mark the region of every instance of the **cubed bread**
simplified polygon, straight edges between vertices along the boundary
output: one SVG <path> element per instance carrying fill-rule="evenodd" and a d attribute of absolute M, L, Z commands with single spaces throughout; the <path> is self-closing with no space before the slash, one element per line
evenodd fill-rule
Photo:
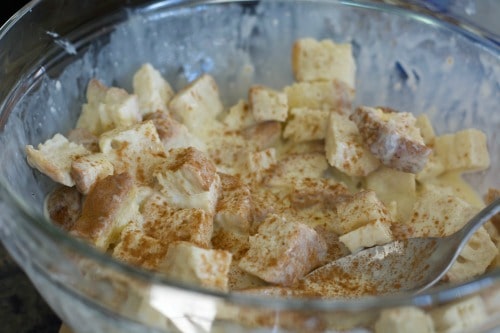
<path fill-rule="evenodd" d="M 335 205 L 336 213 L 336 221 L 333 222 L 342 235 L 350 232 L 372 222 L 379 221 L 385 223 L 390 221 L 390 219 L 388 211 L 384 204 L 379 200 L 375 192 L 371 190 L 363 190 L 339 202 Z"/>
<path fill-rule="evenodd" d="M 119 242 L 113 249 L 112 256 L 117 259 L 136 266 L 151 270 L 156 270 L 164 260 L 167 252 L 167 246 L 163 244 L 158 240 L 152 237 L 148 236 L 139 228 L 133 223 L 131 223 L 125 227 L 121 233 Z"/>
<path fill-rule="evenodd" d="M 133 77 L 133 87 L 134 93 L 138 96 L 139 108 L 141 114 L 146 114 L 158 111 L 164 112 L 168 111 L 167 106 L 174 93 L 171 86 L 164 78 L 158 70 L 153 67 L 150 63 L 144 63 L 135 73 Z"/>
<path fill-rule="evenodd" d="M 336 80 L 344 83 L 351 89 L 355 89 L 355 84 L 356 64 L 352 52 L 352 47 L 350 43 L 345 43 L 337 44 L 330 40 L 323 40 L 319 41 L 311 38 L 305 38 L 295 41 L 292 51 L 292 70 L 297 81 L 316 81 L 325 80 L 329 81 Z"/>
<path fill-rule="evenodd" d="M 213 214 L 202 209 L 196 208 L 175 208 L 170 206 L 166 198 L 159 194 L 155 193 L 146 198 L 142 204 L 140 209 L 140 213 L 142 217 L 142 228 L 145 234 L 158 240 L 163 244 L 167 246 L 174 241 L 186 241 L 203 248 L 210 248 L 211 244 L 210 242 L 213 235 Z"/>
<path fill-rule="evenodd" d="M 457 301 L 450 304 L 444 305 L 431 310 L 429 310 L 437 332 L 447 333 L 468 331 L 477 329 L 477 327 L 485 322 L 488 317 L 484 302 L 480 296 L 472 296 Z"/>
<path fill-rule="evenodd" d="M 377 108 L 362 106 L 357 108 L 353 114 L 349 117 L 357 126 L 364 143 L 369 149 L 385 166 L 409 173 L 419 173 L 424 167 L 432 150 L 426 146 L 419 129 L 416 125 L 416 119 L 411 113 L 405 112 L 400 112 L 387 108 Z"/>
<path fill-rule="evenodd" d="M 419 128 L 420 132 L 425 144 L 429 146 L 433 144 L 436 135 L 435 134 L 434 129 L 430 120 L 427 114 L 424 113 L 417 116 L 416 119 L 415 125 Z"/>
<path fill-rule="evenodd" d="M 99 142 L 100 150 L 113 165 L 115 173 L 129 172 L 139 183 L 150 184 L 153 180 L 152 173 L 154 168 L 166 158 L 166 153 L 162 143 L 159 138 L 157 131 L 153 122 L 149 120 L 131 126 L 126 128 L 119 128 L 103 133 L 100 137 Z"/>
<path fill-rule="evenodd" d="M 246 141 L 246 147 L 250 146 L 254 149 L 259 150 L 263 150 L 274 147 L 280 144 L 281 135 L 282 129 L 282 123 L 275 121 L 265 121 L 247 127 L 241 131 L 242 138 Z"/>
<path fill-rule="evenodd" d="M 356 125 L 346 116 L 331 112 L 328 123 L 325 137 L 326 147 L 325 145 L 326 154 L 329 164 L 344 173 L 350 176 L 365 176 L 378 168 L 380 164 L 379 160 L 364 146 L 362 138 Z"/>
<path fill-rule="evenodd" d="M 248 96 L 248 103 L 254 119 L 258 122 L 267 121 L 271 121 L 271 120 L 283 122 L 288 118 L 288 108 L 287 95 L 283 92 L 278 91 L 262 86 L 253 86 L 249 89 Z"/>
<path fill-rule="evenodd" d="M 187 242 L 180 241 L 171 243 L 168 249 L 167 255 L 159 270 L 171 279 L 175 279 L 183 283 L 190 284 L 194 284 L 206 288 L 227 291 L 228 287 L 228 274 L 232 258 L 231 252 L 226 251 L 201 248 Z"/>
<path fill-rule="evenodd" d="M 267 170 L 268 170 L 277 163 L 276 156 L 276 152 L 275 148 L 270 148 L 264 150 L 252 152 L 248 152 L 244 154 L 243 165 L 241 166 L 242 174 L 245 175 L 248 180 L 253 180 L 257 182 L 260 182 L 264 176 Z"/>
<path fill-rule="evenodd" d="M 82 195 L 75 187 L 59 186 L 49 193 L 44 203 L 44 208 L 45 216 L 48 216 L 52 222 L 64 230 L 69 231 L 81 214 L 82 204 Z"/>
<path fill-rule="evenodd" d="M 116 128 L 130 126 L 141 121 L 142 118 L 139 109 L 139 102 L 136 95 L 130 94 L 123 89 L 115 87 L 108 87 L 96 79 L 89 80 L 87 91 L 87 103 L 83 104 L 81 113 L 76 125 L 77 128 L 84 128 L 96 135 L 99 135 L 106 131 Z"/>
<path fill-rule="evenodd" d="M 455 133 L 435 137 L 434 147 L 436 154 L 442 161 L 446 171 L 455 171 L 464 172 L 486 170 L 490 165 L 490 159 L 488 151 L 486 135 L 482 131 L 475 129 L 466 129 Z"/>
<path fill-rule="evenodd" d="M 158 165 L 153 173 L 157 183 L 157 186 L 166 199 L 168 203 L 174 207 L 183 208 L 200 208 L 212 213 L 214 212 L 218 197 L 220 186 L 220 179 L 214 164 L 206 154 L 192 147 L 174 149 L 170 150 L 165 161 Z"/>
<path fill-rule="evenodd" d="M 109 176 L 97 181 L 86 197 L 82 207 L 81 215 L 76 221 L 71 229 L 71 234 L 79 238 L 86 240 L 101 250 L 106 251 L 110 244 L 117 241 L 123 228 L 138 214 L 138 205 L 136 201 L 137 189 L 131 175 L 127 173 L 120 173 Z"/>
<path fill-rule="evenodd" d="M 85 128 L 75 128 L 70 130 L 67 134 L 67 139 L 72 142 L 83 145 L 86 149 L 93 153 L 99 152 L 98 137 Z"/>
<path fill-rule="evenodd" d="M 319 237 L 315 230 L 303 224 L 285 220 L 282 216 L 272 214 L 267 217 L 265 221 L 261 224 L 256 235 L 250 237 L 250 248 L 240 261 L 239 266 L 242 269 L 270 283 L 282 285 L 291 285 L 320 264 L 323 260 L 326 254 L 326 245 L 323 240 Z"/>
<path fill-rule="evenodd" d="M 328 124 L 329 111 L 316 109 L 302 108 L 292 108 L 290 111 L 290 116 L 285 126 L 283 133 L 283 138 L 297 142 L 317 140 L 325 139 L 327 126 Z"/>
<path fill-rule="evenodd" d="M 290 154 L 279 161 L 277 163 L 272 169 L 270 169 L 264 181 L 266 185 L 270 186 L 289 187 L 294 187 L 297 180 L 308 178 L 313 179 L 318 179 L 323 178 L 324 174 L 329 167 L 328 163 L 324 155 L 320 153 L 305 153 L 303 154 Z"/>
<path fill-rule="evenodd" d="M 310 81 L 296 82 L 291 85 L 284 88 L 284 92 L 287 94 L 288 102 L 289 109 L 298 108 L 302 108 L 331 111 L 332 110 L 339 110 L 350 109 L 354 98 L 354 90 L 345 83 L 337 80 L 330 81 Z"/>
<path fill-rule="evenodd" d="M 346 245 L 349 250 L 353 253 L 357 252 L 360 250 L 378 245 L 382 245 L 391 242 L 393 239 L 391 229 L 390 230 L 391 225 L 389 221 L 378 220 L 374 220 L 339 237 L 339 240 Z"/>
<path fill-rule="evenodd" d="M 238 177 L 225 174 L 219 174 L 221 181 L 221 192 L 217 204 L 214 222 L 223 229 L 233 232 L 245 234 L 249 232 L 252 219 L 252 198 L 250 188 Z"/>
<path fill-rule="evenodd" d="M 210 125 L 214 123 L 218 115 L 223 112 L 223 106 L 220 99 L 218 86 L 212 76 L 204 74 L 177 93 L 170 101 L 168 106 L 170 111 L 181 119 L 183 124 L 193 133 L 198 133 L 211 129 Z"/>
<path fill-rule="evenodd" d="M 158 133 L 159 138 L 164 146 L 165 151 L 176 148 L 181 148 L 194 147 L 199 150 L 206 151 L 206 144 L 194 134 L 190 133 L 186 126 L 173 118 L 169 113 L 158 111 L 144 116 L 144 120 L 151 120 L 153 123 Z"/>
<path fill-rule="evenodd" d="M 376 322 L 374 327 L 375 329 L 375 333 L 399 333 L 403 332 L 408 333 L 435 333 L 433 319 L 423 310 L 419 308 L 410 306 L 409 306 L 395 308 L 382 310 L 380 316 Z"/>
<path fill-rule="evenodd" d="M 375 191 L 379 199 L 388 207 L 393 202 L 397 202 L 396 220 L 400 222 L 407 222 L 410 217 L 416 197 L 416 179 L 415 174 L 408 173 L 385 167 L 380 167 L 380 168 L 368 175 L 365 180 L 365 187 Z"/>
<path fill-rule="evenodd" d="M 295 181 L 288 185 L 292 187 L 289 194 L 290 206 L 295 209 L 303 209 L 313 207 L 319 211 L 322 207 L 329 209 L 334 206 L 339 202 L 344 200 L 350 196 L 350 192 L 344 184 L 338 182 L 334 179 L 330 178 L 305 178 Z"/>
<path fill-rule="evenodd" d="M 237 103 L 230 107 L 228 112 L 225 116 L 222 121 L 227 127 L 230 130 L 240 130 L 252 125 L 256 123 L 256 121 L 248 104 L 245 100 L 239 100 Z"/>
<path fill-rule="evenodd" d="M 76 185 L 70 173 L 72 162 L 79 157 L 91 154 L 83 145 L 70 142 L 67 138 L 60 134 L 55 134 L 52 138 L 47 140 L 43 144 L 39 144 L 36 149 L 31 145 L 26 145 L 25 150 L 28 164 L 32 167 L 38 170 L 49 177 L 54 181 L 70 187 Z"/>
<path fill-rule="evenodd" d="M 114 173 L 114 168 L 112 163 L 101 153 L 88 154 L 90 155 L 81 156 L 73 160 L 70 173 L 75 183 L 77 189 L 83 194 L 87 194 L 95 183 L 97 181 Z"/>
<path fill-rule="evenodd" d="M 429 156 L 427 161 L 422 170 L 416 174 L 416 179 L 421 183 L 437 177 L 445 172 L 445 167 L 441 158 L 438 157 L 434 149 Z"/>

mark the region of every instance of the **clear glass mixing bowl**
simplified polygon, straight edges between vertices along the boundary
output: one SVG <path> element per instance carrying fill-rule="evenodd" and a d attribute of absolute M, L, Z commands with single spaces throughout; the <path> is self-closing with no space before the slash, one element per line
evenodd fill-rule
<path fill-rule="evenodd" d="M 54 184 L 27 166 L 23 146 L 42 142 L 57 132 L 64 132 L 73 127 L 78 115 L 88 79 L 96 77 L 107 83 L 130 89 L 132 73 L 144 62 L 151 62 L 177 89 L 203 72 L 211 72 L 218 82 L 226 105 L 245 95 L 251 81 L 280 88 L 292 81 L 289 52 L 294 39 L 307 36 L 353 42 L 357 65 L 357 104 L 384 105 L 417 113 L 428 112 L 439 134 L 473 126 L 487 132 L 492 165 L 488 170 L 466 178 L 482 194 L 489 187 L 499 187 L 500 155 L 500 114 L 498 107 L 500 92 L 500 47 L 488 35 L 446 17 L 435 17 L 430 11 L 403 2 L 359 1 L 149 1 L 129 0 L 57 1 L 40 0 L 29 3 L 0 29 L 0 206 L 1 216 L 0 235 L 3 243 L 57 314 L 77 332 L 205 332 L 370 330 L 382 309 L 411 305 L 429 311 L 469 297 L 480 297 L 487 307 L 486 315 L 475 319 L 470 332 L 491 331 L 500 328 L 500 273 L 498 269 L 468 283 L 440 287 L 418 295 L 397 295 L 349 300 L 299 300 L 213 292 L 182 284 L 118 262 L 69 236 L 46 221 L 43 215 L 43 200 Z"/>

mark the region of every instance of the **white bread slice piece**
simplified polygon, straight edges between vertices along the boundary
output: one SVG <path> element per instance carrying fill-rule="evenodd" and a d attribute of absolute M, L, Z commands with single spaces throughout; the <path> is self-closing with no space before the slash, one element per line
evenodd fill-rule
<path fill-rule="evenodd" d="M 171 207 L 163 196 L 156 192 L 145 199 L 140 209 L 140 213 L 142 217 L 142 230 L 146 235 L 156 239 L 166 246 L 175 241 L 186 241 L 204 248 L 210 248 L 214 225 L 213 220 L 213 215 L 205 210 L 197 208 L 187 208 L 179 209 Z"/>
<path fill-rule="evenodd" d="M 57 133 L 52 138 L 47 140 L 43 144 L 39 144 L 36 149 L 31 145 L 26 145 L 25 150 L 28 164 L 32 167 L 38 170 L 49 177 L 54 181 L 70 187 L 76 185 L 70 173 L 72 162 L 79 157 L 90 154 L 90 151 L 86 149 L 83 145 L 71 142 L 61 134 Z"/>
<path fill-rule="evenodd" d="M 190 243 L 182 241 L 178 241 L 170 244 L 166 258 L 159 268 L 159 271 L 163 273 L 170 278 L 175 279 L 183 283 L 190 284 L 194 284 L 206 288 L 224 291 L 228 291 L 228 274 L 233 255 L 227 251 L 200 248 Z"/>
<path fill-rule="evenodd" d="M 160 164 L 156 168 L 153 172 L 158 187 L 167 200 L 168 203 L 174 207 L 181 208 L 200 208 L 214 214 L 220 188 L 220 179 L 214 164 L 206 154 L 192 147 L 174 149 L 170 150 L 166 159 Z"/>
<path fill-rule="evenodd" d="M 315 230 L 303 224 L 291 221 L 287 221 L 279 215 L 271 214 L 266 219 L 259 227 L 257 234 L 250 237 L 250 248 L 240 261 L 239 266 L 243 270 L 256 276 L 270 283 L 284 285 L 291 285 L 320 264 L 326 255 L 326 245 L 323 239 L 319 237 Z"/>
<path fill-rule="evenodd" d="M 355 90 L 355 80 L 356 66 L 352 51 L 352 45 L 348 43 L 337 44 L 332 41 L 327 39 L 319 41 L 311 38 L 303 38 L 295 41 L 292 51 L 292 68 L 296 81 L 316 81 L 325 80 L 329 81 L 336 80 L 344 83 L 351 89 Z"/>
<path fill-rule="evenodd" d="M 378 220 L 374 220 L 339 237 L 339 240 L 346 245 L 349 250 L 353 253 L 357 252 L 364 248 L 368 248 L 377 245 L 382 245 L 391 242 L 393 239 L 392 233 L 390 228 L 391 224 L 387 221 Z"/>
<path fill-rule="evenodd" d="M 99 135 L 114 128 L 130 126 L 138 122 L 142 119 L 139 109 L 139 102 L 137 96 L 129 93 L 123 89 L 115 87 L 108 87 L 98 80 L 92 78 L 87 85 L 87 103 L 83 104 L 81 113 L 76 125 L 77 128 L 84 128 L 96 135 Z"/>
<path fill-rule="evenodd" d="M 249 107 L 255 120 L 258 122 L 267 121 L 271 121 L 271 120 L 283 122 L 288 118 L 288 108 L 287 95 L 283 92 L 278 91 L 262 86 L 253 86 L 249 88 L 248 97 Z"/>
<path fill-rule="evenodd" d="M 388 108 L 360 106 L 349 117 L 357 126 L 365 144 L 376 157 L 385 165 L 403 172 L 414 173 L 420 172 L 424 167 L 432 150 L 426 146 L 419 129 L 416 125 L 416 119 L 411 113 L 405 112 L 398 112 Z"/>
<path fill-rule="evenodd" d="M 382 310 L 380 316 L 374 325 L 375 333 L 398 333 L 402 332 L 409 333 L 435 333 L 434 324 L 430 315 L 420 308 L 412 306 L 405 306 L 396 308 Z"/>
<path fill-rule="evenodd" d="M 329 111 L 323 110 L 300 107 L 301 108 L 292 108 L 289 112 L 289 119 L 286 124 L 283 133 L 283 138 L 296 142 L 319 140 L 325 139 L 329 115 Z"/>
<path fill-rule="evenodd" d="M 113 165 L 115 173 L 129 172 L 139 183 L 149 184 L 153 182 L 152 172 L 154 168 L 166 158 L 166 153 L 162 143 L 159 138 L 157 131 L 153 122 L 149 120 L 131 126 L 126 128 L 118 128 L 104 133 L 100 136 L 99 143 L 100 150 Z"/>
<path fill-rule="evenodd" d="M 158 111 L 144 116 L 144 121 L 151 120 L 155 126 L 158 133 L 159 138 L 163 144 L 165 151 L 176 148 L 183 148 L 192 147 L 205 152 L 207 148 L 205 143 L 195 135 L 189 132 L 186 126 L 173 118 L 169 113 Z"/>
<path fill-rule="evenodd" d="M 416 179 L 415 174 L 408 173 L 385 167 L 380 167 L 380 168 L 368 175 L 365 180 L 365 187 L 375 191 L 379 199 L 388 207 L 392 202 L 396 202 L 397 206 L 396 215 L 396 220 L 400 222 L 407 222 L 409 219 L 417 196 L 416 191 Z"/>
<path fill-rule="evenodd" d="M 330 165 L 336 168 L 342 172 L 350 176 L 365 176 L 378 168 L 380 164 L 379 160 L 365 147 L 358 129 L 355 124 L 347 116 L 341 115 L 335 112 L 331 112 L 328 123 L 325 139 L 325 144 L 326 156 Z"/>
<path fill-rule="evenodd" d="M 182 120 L 182 123 L 188 128 L 191 133 L 200 133 L 212 128 L 212 124 L 216 121 L 217 116 L 223 112 L 223 106 L 219 94 L 219 90 L 216 82 L 213 77 L 208 74 L 204 74 L 179 91 L 171 100 L 168 106 L 170 111 Z"/>
<path fill-rule="evenodd" d="M 466 129 L 452 134 L 448 134 L 436 137 L 434 144 L 436 154 L 442 161 L 446 171 L 455 172 L 455 171 L 462 172 L 479 171 L 487 169 L 490 165 L 490 159 L 487 144 L 487 139 L 485 133 L 476 129 Z"/>
<path fill-rule="evenodd" d="M 434 322 L 435 328 L 437 332 L 449 333 L 456 332 L 473 331 L 487 320 L 488 316 L 483 299 L 478 295 L 456 301 L 450 304 L 444 305 L 430 310 L 429 314 L 430 314 Z"/>
<path fill-rule="evenodd" d="M 378 198 L 375 192 L 371 190 L 363 190 L 344 200 L 340 201 L 335 205 L 336 213 L 336 220 L 335 222 L 337 230 L 339 230 L 342 235 L 352 231 L 371 222 L 379 221 L 385 223 L 390 222 L 390 217 L 387 209 L 383 203 Z"/>
<path fill-rule="evenodd" d="M 225 174 L 219 174 L 221 182 L 221 192 L 217 203 L 216 212 L 214 220 L 219 227 L 229 231 L 245 234 L 249 232 L 252 219 L 252 198 L 250 188 L 238 177 Z"/>
<path fill-rule="evenodd" d="M 138 96 L 139 108 L 142 115 L 158 111 L 167 112 L 168 110 L 167 106 L 170 99 L 174 96 L 174 92 L 171 86 L 164 78 L 158 70 L 153 67 L 150 63 L 145 63 L 134 73 L 133 80 L 133 91 Z"/>
<path fill-rule="evenodd" d="M 328 111 L 333 109 L 337 110 L 350 109 L 354 98 L 354 90 L 341 81 L 335 80 L 330 81 L 314 81 L 310 82 L 306 81 L 302 82 L 296 82 L 291 85 L 284 88 L 284 92 L 287 94 L 288 102 L 289 109 L 298 108 L 305 108 Z"/>
<path fill-rule="evenodd" d="M 104 154 L 100 153 L 94 153 L 76 158 L 72 163 L 70 173 L 75 183 L 77 189 L 83 194 L 87 194 L 90 190 L 97 180 L 104 178 L 114 173 L 114 168 L 112 163 L 108 160 Z"/>
<path fill-rule="evenodd" d="M 96 182 L 86 197 L 82 207 L 82 211 L 81 215 L 73 226 L 70 233 L 74 236 L 84 239 L 103 251 L 107 250 L 110 244 L 117 241 L 123 228 L 138 215 L 138 205 L 136 201 L 137 189 L 131 175 L 127 173 L 121 173 L 109 176 Z"/>
<path fill-rule="evenodd" d="M 222 122 L 226 125 L 229 130 L 240 130 L 249 126 L 254 125 L 256 121 L 248 104 L 245 100 L 240 99 L 236 104 L 230 107 L 228 112 L 222 120 Z"/>

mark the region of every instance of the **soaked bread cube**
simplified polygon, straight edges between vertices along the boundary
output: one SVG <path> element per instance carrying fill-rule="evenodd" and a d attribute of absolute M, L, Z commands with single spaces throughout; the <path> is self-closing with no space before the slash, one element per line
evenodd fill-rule
<path fill-rule="evenodd" d="M 114 168 L 112 163 L 106 159 L 105 155 L 101 153 L 96 153 L 78 157 L 72 162 L 70 174 L 74 181 L 77 189 L 83 194 L 87 194 L 95 183 L 100 179 L 104 178 L 114 173 Z"/>
<path fill-rule="evenodd" d="M 134 93 L 138 96 L 139 108 L 141 114 L 143 115 L 157 111 L 166 112 L 168 111 L 167 104 L 173 96 L 175 94 L 170 85 L 162 76 L 160 72 L 149 63 L 145 63 L 135 73 L 133 77 L 133 87 Z"/>
<path fill-rule="evenodd" d="M 341 81 L 335 80 L 329 81 L 310 81 L 296 82 L 291 85 L 284 88 L 284 92 L 287 94 L 288 102 L 289 109 L 298 108 L 304 108 L 329 111 L 332 110 L 337 110 L 350 109 L 354 98 L 354 89 Z"/>
<path fill-rule="evenodd" d="M 292 108 L 290 111 L 290 118 L 286 124 L 283 133 L 283 138 L 297 142 L 317 140 L 325 139 L 327 126 L 328 123 L 329 111 L 325 110 L 320 110 L 305 108 Z"/>
<path fill-rule="evenodd" d="M 347 246 L 352 253 L 358 252 L 359 250 L 377 245 L 382 245 L 391 242 L 393 239 L 389 221 L 375 220 L 349 232 L 339 237 L 339 240 Z"/>
<path fill-rule="evenodd" d="M 249 90 L 248 96 L 249 106 L 254 119 L 258 122 L 273 120 L 283 122 L 288 118 L 288 109 L 287 94 L 262 86 L 252 86 Z"/>

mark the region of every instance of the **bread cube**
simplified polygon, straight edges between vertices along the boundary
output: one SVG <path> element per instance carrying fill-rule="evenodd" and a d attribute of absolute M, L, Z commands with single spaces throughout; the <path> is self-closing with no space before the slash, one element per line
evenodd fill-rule
<path fill-rule="evenodd" d="M 357 108 L 354 113 L 348 118 L 356 124 L 364 143 L 370 150 L 385 166 L 409 173 L 419 173 L 424 167 L 432 150 L 426 146 L 419 129 L 416 125 L 416 120 L 412 114 L 407 112 L 400 112 L 387 108 L 375 108 L 362 106 Z"/>
<path fill-rule="evenodd" d="M 450 269 L 445 275 L 451 283 L 459 282 L 464 282 L 469 280 L 484 273 L 489 266 L 499 254 L 499 250 L 484 227 L 482 227 L 476 231 L 460 253 L 459 256 Z"/>
<path fill-rule="evenodd" d="M 329 111 L 325 110 L 320 110 L 305 108 L 292 108 L 290 111 L 290 118 L 286 124 L 283 134 L 284 138 L 296 142 L 316 140 L 321 140 L 325 138 L 329 115 Z"/>
<path fill-rule="evenodd" d="M 398 333 L 402 332 L 409 333 L 435 333 L 433 319 L 422 310 L 416 307 L 408 306 L 382 310 L 379 318 L 375 324 L 375 333 Z"/>
<path fill-rule="evenodd" d="M 337 44 L 330 40 L 323 40 L 319 41 L 311 38 L 303 38 L 296 41 L 293 46 L 292 53 L 292 70 L 297 81 L 316 81 L 325 80 L 329 81 L 336 80 L 344 83 L 351 89 L 355 90 L 355 78 L 356 66 L 354 58 L 352 54 L 352 47 L 350 43 Z"/>
<path fill-rule="evenodd" d="M 168 106 L 170 111 L 182 119 L 182 123 L 187 126 L 190 132 L 197 133 L 205 131 L 209 129 L 211 124 L 214 123 L 217 117 L 223 110 L 223 106 L 220 99 L 218 86 L 212 76 L 204 74 L 177 93 L 170 101 Z"/>
<path fill-rule="evenodd" d="M 167 199 L 161 195 L 156 193 L 151 195 L 144 200 L 140 211 L 142 218 L 142 229 L 145 235 L 156 239 L 166 246 L 175 241 L 186 241 L 203 248 L 209 248 L 211 239 L 213 235 L 213 214 L 202 209 L 196 208 L 175 208 L 170 206 Z"/>
<path fill-rule="evenodd" d="M 336 227 L 342 235 L 348 233 L 369 223 L 377 221 L 385 223 L 390 221 L 388 210 L 382 202 L 378 198 L 375 192 L 371 190 L 363 190 L 339 202 L 335 205 L 336 213 Z"/>
<path fill-rule="evenodd" d="M 287 95 L 289 109 L 298 108 L 302 108 L 329 111 L 333 109 L 335 110 L 350 109 L 354 98 L 354 90 L 346 84 L 337 80 L 330 81 L 296 82 L 295 83 L 284 88 L 284 91 Z"/>
<path fill-rule="evenodd" d="M 99 143 L 100 150 L 113 165 L 115 173 L 129 172 L 139 183 L 147 184 L 151 184 L 153 180 L 152 174 L 154 168 L 166 158 L 166 154 L 153 122 L 149 120 L 131 126 L 126 128 L 118 128 L 104 133 L 100 136 Z"/>
<path fill-rule="evenodd" d="M 120 240 L 113 250 L 112 255 L 115 258 L 124 262 L 140 267 L 151 270 L 156 270 L 165 259 L 167 251 L 167 246 L 163 244 L 158 240 L 152 237 L 148 236 L 139 228 L 133 223 L 131 223 L 125 227 L 121 233 Z"/>
<path fill-rule="evenodd" d="M 116 128 L 123 127 L 127 127 L 139 122 L 142 118 L 139 109 L 138 96 L 129 94 L 123 89 L 115 87 L 108 87 L 96 79 L 89 80 L 87 91 L 87 103 L 83 104 L 81 113 L 76 125 L 77 128 L 84 128 L 96 135 L 99 135 L 106 131 Z"/>
<path fill-rule="evenodd" d="M 477 329 L 477 327 L 486 321 L 488 317 L 488 315 L 486 311 L 484 302 L 480 296 L 473 296 L 455 302 L 451 304 L 446 305 L 430 310 L 430 314 L 434 322 L 436 331 L 446 333 L 467 331 Z"/>
<path fill-rule="evenodd" d="M 261 151 L 253 152 L 249 152 L 245 154 L 245 158 L 243 161 L 244 165 L 243 166 L 244 174 L 246 173 L 248 177 L 249 177 L 257 182 L 261 181 L 263 177 L 265 172 L 271 168 L 272 166 L 276 164 L 276 152 L 275 148 L 270 148 Z"/>
<path fill-rule="evenodd" d="M 97 180 L 104 178 L 114 173 L 114 168 L 112 163 L 106 159 L 105 155 L 101 153 L 95 153 L 89 155 L 81 156 L 77 158 L 72 162 L 70 174 L 74 181 L 77 189 L 83 194 L 87 194 Z"/>
<path fill-rule="evenodd" d="M 179 241 L 173 243 L 169 246 L 166 258 L 159 268 L 159 271 L 163 273 L 170 278 L 175 279 L 183 283 L 194 284 L 206 288 L 227 291 L 228 287 L 228 273 L 232 258 L 231 253 L 226 251 L 201 248 L 187 242 Z"/>
<path fill-rule="evenodd" d="M 281 135 L 282 124 L 277 121 L 264 121 L 247 127 L 241 131 L 241 135 L 247 144 L 247 149 L 249 145 L 254 149 L 259 150 L 263 150 L 274 147 L 280 143 Z"/>
<path fill-rule="evenodd" d="M 382 245 L 391 242 L 393 239 L 390 227 L 390 223 L 387 221 L 375 220 L 349 232 L 339 237 L 339 240 L 346 245 L 349 250 L 353 253 L 358 252 L 359 250 L 377 245 Z"/>
<path fill-rule="evenodd" d="M 236 104 L 229 108 L 229 110 L 225 117 L 223 118 L 222 122 L 226 125 L 228 129 L 233 130 L 240 130 L 256 123 L 256 121 L 248 104 L 245 100 L 239 100 Z"/>
<path fill-rule="evenodd" d="M 117 241 L 123 228 L 138 215 L 138 205 L 136 201 L 137 191 L 133 178 L 129 173 L 120 173 L 109 176 L 97 181 L 91 189 L 86 197 L 82 207 L 81 215 L 76 221 L 71 229 L 71 234 L 79 238 L 86 240 L 98 248 L 104 251 L 108 249 L 109 245 Z"/>
<path fill-rule="evenodd" d="M 446 171 L 457 171 L 462 172 L 486 170 L 490 164 L 490 159 L 487 146 L 487 140 L 486 135 L 482 131 L 475 129 L 466 129 L 452 134 L 448 134 L 436 137 L 434 146 L 438 157 L 442 160 Z"/>
<path fill-rule="evenodd" d="M 424 166 L 422 170 L 416 174 L 416 179 L 420 182 L 424 182 L 439 176 L 445 172 L 445 167 L 441 159 L 436 155 L 436 151 L 434 149 L 429 156 L 427 162 Z"/>
<path fill-rule="evenodd" d="M 157 166 L 153 173 L 158 187 L 167 200 L 170 205 L 180 208 L 199 208 L 214 213 L 220 187 L 220 178 L 213 163 L 206 154 L 192 147 L 173 149 L 169 151 L 167 159 Z"/>
<path fill-rule="evenodd" d="M 153 123 L 158 133 L 159 138 L 164 146 L 165 151 L 176 148 L 182 148 L 193 147 L 204 152 L 207 149 L 205 143 L 200 138 L 189 132 L 186 126 L 174 119 L 169 113 L 158 111 L 145 115 L 143 120 L 151 120 Z"/>
<path fill-rule="evenodd" d="M 331 178 L 304 178 L 289 184 L 292 187 L 289 196 L 290 204 L 292 208 L 299 209 L 303 209 L 311 207 L 320 206 L 316 208 L 324 207 L 328 209 L 335 206 L 335 204 L 351 196 L 347 187 L 343 184 Z"/>
<path fill-rule="evenodd" d="M 268 121 L 273 120 L 283 122 L 288 118 L 288 107 L 287 96 L 285 93 L 276 91 L 272 89 L 262 86 L 253 86 L 249 89 L 248 96 L 249 106 L 254 118 L 257 122 Z"/>
<path fill-rule="evenodd" d="M 264 222 L 259 226 L 258 233 L 250 237 L 250 248 L 240 261 L 239 266 L 243 270 L 256 276 L 270 283 L 284 285 L 291 285 L 320 264 L 323 260 L 326 254 L 326 245 L 324 242 L 313 229 L 303 224 L 285 220 L 282 216 L 272 214 L 268 216 Z"/>
<path fill-rule="evenodd" d="M 465 201 L 471 205 L 477 208 L 482 208 L 484 204 L 483 200 L 479 194 L 467 181 L 463 179 L 463 174 L 459 172 L 447 172 L 439 176 L 426 180 L 422 185 L 423 189 L 428 186 L 432 186 L 436 187 L 450 195 L 453 195 Z"/>
<path fill-rule="evenodd" d="M 416 197 L 416 185 L 415 174 L 403 172 L 393 169 L 385 167 L 381 167 L 367 176 L 365 180 L 365 187 L 375 191 L 379 199 L 388 207 L 392 202 L 396 202 L 397 205 L 396 220 L 402 222 L 407 222 L 410 217 Z"/>
<path fill-rule="evenodd" d="M 215 218 L 214 220 L 219 227 L 232 232 L 247 234 L 250 228 L 250 224 L 252 220 L 252 199 L 249 187 L 245 184 L 237 177 L 225 174 L 219 174 L 221 181 L 221 191 L 219 199 L 217 203 Z"/>
<path fill-rule="evenodd" d="M 160 72 L 149 63 L 145 63 L 135 73 L 133 77 L 133 87 L 134 93 L 138 96 L 139 108 L 141 114 L 143 115 L 157 111 L 166 112 L 168 111 L 167 106 L 174 93 L 170 85 L 162 76 Z"/>
<path fill-rule="evenodd" d="M 43 144 L 39 144 L 36 149 L 31 145 L 27 145 L 25 148 L 25 152 L 27 156 L 27 161 L 29 165 L 49 177 L 56 182 L 70 187 L 76 185 L 70 173 L 72 162 L 79 157 L 91 154 L 83 145 L 70 142 L 67 138 L 60 134 L 55 134 L 52 138 L 47 140 Z"/>
<path fill-rule="evenodd" d="M 416 121 L 415 123 L 416 127 L 418 127 L 420 131 L 420 133 L 426 145 L 432 145 L 434 142 L 435 136 L 436 136 L 431 122 L 428 116 L 424 113 L 416 117 Z"/>
<path fill-rule="evenodd" d="M 326 154 L 329 164 L 344 173 L 350 176 L 365 176 L 378 168 L 380 164 L 379 160 L 365 147 L 358 129 L 355 124 L 346 116 L 331 112 L 329 119 L 325 138 L 326 146 L 325 145 Z"/>
<path fill-rule="evenodd" d="M 49 193 L 44 204 L 44 210 L 45 216 L 48 216 L 53 223 L 64 230 L 69 231 L 81 214 L 82 204 L 82 195 L 75 187 L 59 186 Z"/>
<path fill-rule="evenodd" d="M 413 229 L 413 237 L 444 237 L 453 233 L 459 229 L 473 216 L 477 213 L 478 209 L 456 196 L 448 194 L 446 191 L 436 186 L 428 185 L 422 189 L 417 198 L 412 211 L 410 223 Z"/>
<path fill-rule="evenodd" d="M 99 152 L 99 148 L 98 143 L 99 138 L 95 135 L 86 129 L 82 128 L 74 128 L 67 133 L 67 139 L 72 142 L 83 145 L 86 149 L 93 153 Z"/>
<path fill-rule="evenodd" d="M 323 178 L 324 174 L 329 166 L 324 154 L 318 153 L 306 153 L 302 154 L 290 154 L 279 161 L 269 172 L 264 181 L 267 186 L 295 187 L 295 182 L 300 179 L 310 178 L 315 179 Z"/>

